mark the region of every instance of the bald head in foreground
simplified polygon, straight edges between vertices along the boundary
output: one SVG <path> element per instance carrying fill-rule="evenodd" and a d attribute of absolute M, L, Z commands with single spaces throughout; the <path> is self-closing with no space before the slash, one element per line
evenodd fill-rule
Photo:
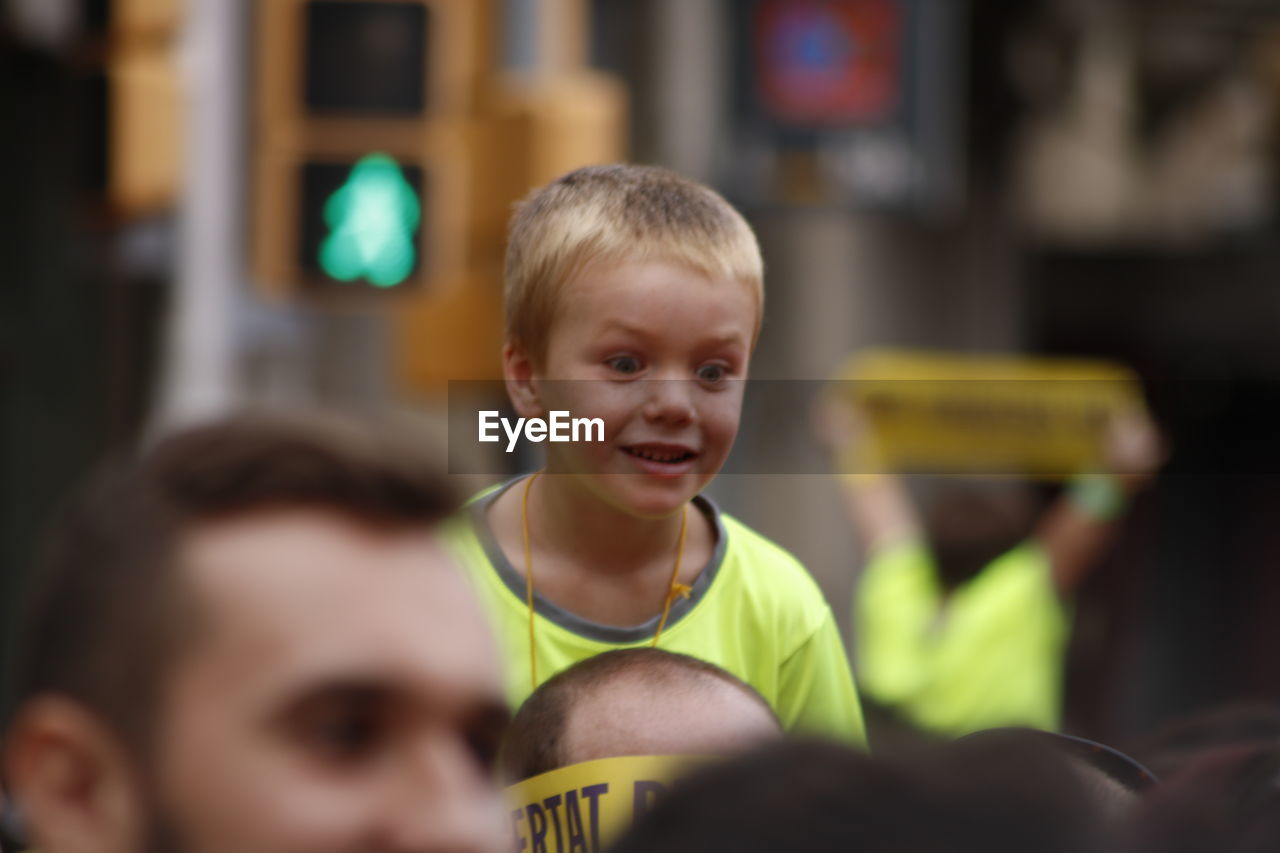
<path fill-rule="evenodd" d="M 781 724 L 768 704 L 752 687 L 721 668 L 689 656 L 651 648 L 633 648 L 606 652 L 578 663 L 542 684 L 520 708 L 504 740 L 501 763 L 509 781 L 518 781 L 576 763 L 603 758 L 633 755 L 715 755 L 736 753 L 782 736 Z"/>

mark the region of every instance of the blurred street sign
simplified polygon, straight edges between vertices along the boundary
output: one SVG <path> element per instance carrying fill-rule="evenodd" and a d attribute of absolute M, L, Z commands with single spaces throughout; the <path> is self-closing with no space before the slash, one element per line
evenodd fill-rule
<path fill-rule="evenodd" d="M 834 206 L 932 216 L 954 209 L 962 199 L 964 60 L 964 0 L 730 0 L 728 6 L 735 35 L 732 78 L 735 82 L 734 149 L 724 177 L 735 195 L 747 204 L 801 204 Z"/>
<path fill-rule="evenodd" d="M 754 84 L 761 107 L 776 121 L 801 125 L 826 126 L 866 125 L 891 119 L 898 106 L 903 87 L 902 72 L 903 33 L 902 8 L 892 0 L 861 0 L 857 2 L 792 2 L 788 0 L 764 0 L 756 9 L 753 24 Z"/>

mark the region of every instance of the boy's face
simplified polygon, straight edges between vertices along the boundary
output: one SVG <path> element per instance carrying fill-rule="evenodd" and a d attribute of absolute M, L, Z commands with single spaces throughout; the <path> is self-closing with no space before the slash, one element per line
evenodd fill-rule
<path fill-rule="evenodd" d="M 542 366 L 530 368 L 541 415 L 553 410 L 567 410 L 571 416 L 603 419 L 605 440 L 599 443 L 547 444 L 548 472 L 577 474 L 601 500 L 642 517 L 661 517 L 677 510 L 709 482 L 722 467 L 736 436 L 758 308 L 750 288 L 734 280 L 714 280 L 682 266 L 661 262 L 635 262 L 589 268 L 562 293 Z"/>

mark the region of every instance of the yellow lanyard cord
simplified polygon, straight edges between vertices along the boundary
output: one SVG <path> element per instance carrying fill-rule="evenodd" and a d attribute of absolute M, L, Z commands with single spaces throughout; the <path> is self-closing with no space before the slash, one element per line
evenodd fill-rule
<path fill-rule="evenodd" d="M 527 479 L 522 495 L 521 512 L 524 556 L 526 579 L 526 597 L 528 612 L 528 623 L 531 681 L 531 690 L 535 690 L 538 684 L 535 634 L 534 603 L 534 583 L 527 508 L 530 488 L 541 472 L 537 471 Z"/>
<path fill-rule="evenodd" d="M 535 626 L 534 587 L 534 578 L 528 518 L 528 500 L 531 486 L 542 471 L 531 475 L 526 481 L 522 494 L 521 515 L 526 584 L 526 600 L 528 611 L 528 625 L 530 658 L 531 690 L 537 689 L 538 683 Z M 678 581 L 686 540 L 688 521 L 688 503 L 683 507 L 676 557 L 658 626 L 649 646 L 656 647 L 668 620 L 670 608 L 677 596 L 687 598 L 691 595 L 692 588 Z"/>
<path fill-rule="evenodd" d="M 660 620 L 651 643 L 651 647 L 656 647 L 667 622 L 670 609 L 677 595 L 688 598 L 691 592 L 691 587 L 678 582 L 686 538 L 688 515 L 688 503 L 683 507 L 676 557 Z"/>

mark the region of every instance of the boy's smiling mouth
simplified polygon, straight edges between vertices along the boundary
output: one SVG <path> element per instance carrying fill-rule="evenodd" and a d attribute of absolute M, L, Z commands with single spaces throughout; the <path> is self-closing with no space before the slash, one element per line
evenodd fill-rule
<path fill-rule="evenodd" d="M 646 462 L 667 466 L 677 466 L 691 461 L 697 458 L 698 453 L 690 448 L 682 445 L 661 443 L 641 443 L 632 445 L 620 446 L 621 450 L 631 456 Z"/>

